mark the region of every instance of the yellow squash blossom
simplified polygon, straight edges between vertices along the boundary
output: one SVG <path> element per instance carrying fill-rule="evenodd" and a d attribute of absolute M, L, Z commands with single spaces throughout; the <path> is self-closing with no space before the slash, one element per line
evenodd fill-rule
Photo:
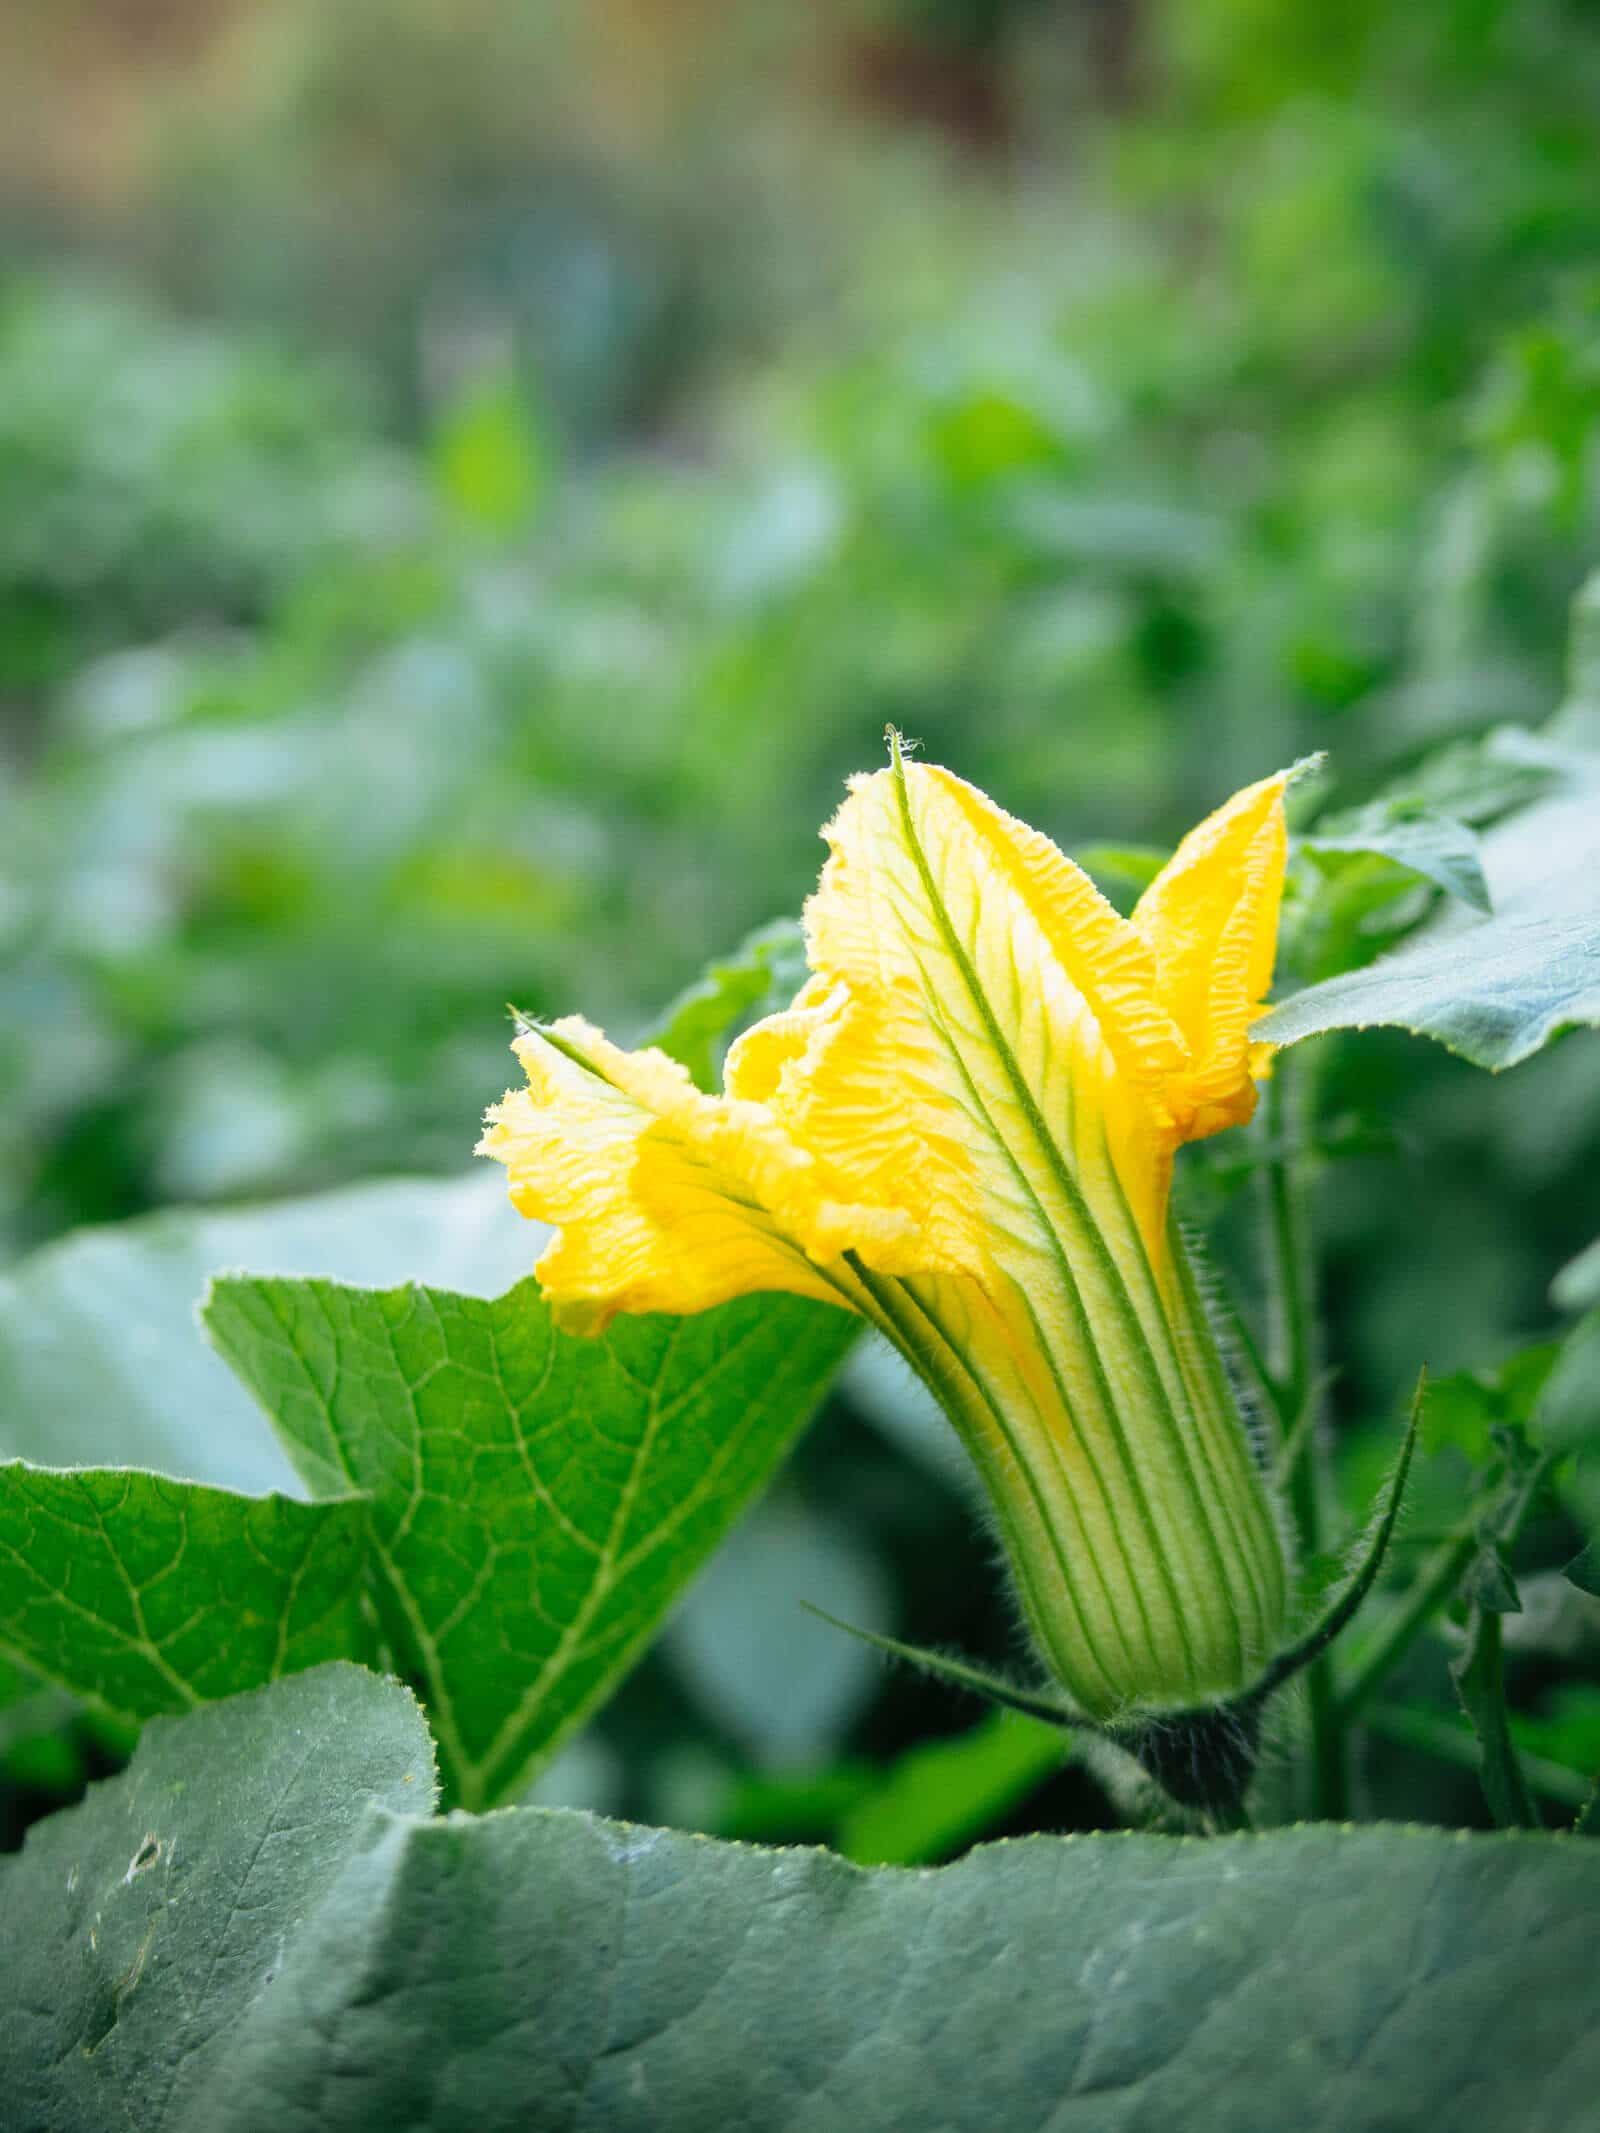
<path fill-rule="evenodd" d="M 790 1009 L 754 1025 L 729 1051 L 723 1096 L 706 1095 L 661 1051 L 624 1052 L 579 1018 L 520 1033 L 514 1045 L 529 1082 L 492 1109 L 480 1150 L 507 1165 L 515 1205 L 556 1228 L 537 1273 L 566 1325 L 595 1330 L 618 1312 L 690 1313 L 756 1290 L 792 1291 L 858 1312 L 893 1343 L 934 1390 L 983 1474 L 1034 1638 L 1078 1709 L 1100 1720 L 1223 1700 L 1252 1684 L 1275 1651 L 1287 1619 L 1284 1548 L 1168 1205 L 1176 1147 L 1250 1117 L 1263 1060 L 1247 1033 L 1271 981 L 1285 852 L 1282 775 L 1247 788 L 1191 833 L 1125 920 L 1052 843 L 945 769 L 902 760 L 897 746 L 889 769 L 856 778 L 825 836 L 832 851 L 805 916 L 810 979 Z"/>

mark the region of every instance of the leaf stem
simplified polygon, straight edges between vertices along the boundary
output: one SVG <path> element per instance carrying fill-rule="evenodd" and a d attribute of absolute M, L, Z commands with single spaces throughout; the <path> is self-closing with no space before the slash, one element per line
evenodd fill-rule
<path fill-rule="evenodd" d="M 1308 1562 L 1324 1550 L 1324 1448 L 1320 1433 L 1315 1276 L 1303 1182 L 1296 1159 L 1304 1138 L 1295 1064 L 1279 1055 L 1266 1086 L 1267 1160 L 1264 1167 L 1270 1296 L 1268 1357 L 1288 1460 L 1284 1483 L 1300 1562 Z M 1322 1653 L 1307 1670 L 1311 1816 L 1341 1822 L 1349 1815 L 1348 1766 L 1329 1655 Z"/>

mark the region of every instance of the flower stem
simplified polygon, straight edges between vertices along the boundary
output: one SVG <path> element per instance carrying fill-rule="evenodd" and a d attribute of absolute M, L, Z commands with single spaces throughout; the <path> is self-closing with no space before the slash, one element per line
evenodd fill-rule
<path fill-rule="evenodd" d="M 1279 1055 L 1267 1084 L 1266 1120 L 1269 1148 L 1265 1179 L 1271 1310 L 1268 1355 L 1284 1444 L 1292 1449 L 1284 1482 L 1301 1564 L 1321 1554 L 1324 1544 L 1325 1452 L 1316 1411 L 1320 1401 L 1314 1263 L 1298 1155 L 1303 1142 L 1301 1107 L 1295 1082 L 1296 1064 Z M 1350 1810 L 1345 1742 L 1329 1654 L 1323 1653 L 1306 1670 L 1310 1777 L 1309 1813 L 1316 1819 L 1345 1820 Z"/>

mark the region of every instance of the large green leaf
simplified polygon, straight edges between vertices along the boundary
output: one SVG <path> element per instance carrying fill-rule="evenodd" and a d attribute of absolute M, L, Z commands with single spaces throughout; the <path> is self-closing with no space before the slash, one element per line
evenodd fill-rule
<path fill-rule="evenodd" d="M 537 1251 L 537 1238 L 509 1207 L 499 1173 L 483 1172 L 448 1181 L 392 1181 L 270 1206 L 219 1212 L 172 1212 L 75 1235 L 38 1253 L 0 1283 L 0 1453 L 48 1466 L 129 1464 L 233 1489 L 301 1491 L 293 1470 L 249 1399 L 198 1336 L 194 1314 L 209 1276 L 223 1269 L 323 1274 L 352 1282 L 382 1284 L 415 1277 L 477 1294 L 498 1294 L 525 1273 Z"/>
<path fill-rule="evenodd" d="M 15 1463 L 0 1465 L 0 1651 L 115 1717 L 132 1721 L 214 1700 L 328 1659 L 364 1655 L 371 1643 L 360 1612 L 366 1512 L 361 1502 L 301 1503 L 281 1497 L 252 1498 L 127 1470 L 50 1471 Z"/>
<path fill-rule="evenodd" d="M 1252 1034 L 1284 1045 L 1333 1028 L 1392 1025 L 1430 1036 L 1480 1066 L 1497 1070 L 1520 1062 L 1567 1028 L 1600 1022 L 1600 756 L 1529 742 L 1530 752 L 1560 773 L 1555 791 L 1485 834 L 1480 848 L 1494 915 L 1480 918 L 1458 908 L 1446 909 L 1407 945 L 1368 967 L 1315 984 L 1270 1011 Z"/>
<path fill-rule="evenodd" d="M 349 1666 L 330 1666 L 147 1730 L 126 1774 L 93 1788 L 84 1803 L 35 1825 L 19 1858 L 0 1861 L 0 2082 L 6 2123 L 22 2133 L 129 2133 L 214 2123 L 192 2100 L 236 2049 L 238 2024 L 252 2001 L 267 1991 L 285 1953 L 363 1835 L 369 1808 L 429 1810 L 433 1795 L 432 1751 L 420 1712 L 406 1692 Z"/>
<path fill-rule="evenodd" d="M 413 1713 L 399 1692 L 335 1667 L 150 1731 L 130 1772 L 34 1832 L 21 1859 L 0 1867 L 0 1942 L 14 2015 L 0 2031 L 0 2084 L 27 2133 L 338 2133 L 387 2126 L 451 2133 L 931 2133 L 1184 2127 L 1187 2133 L 1426 2133 L 1445 2125 L 1588 2133 L 1600 2074 L 1592 1963 L 1600 1848 L 1531 1836 L 1318 1827 L 1208 1841 L 1129 1835 L 1035 1838 L 985 1848 L 939 1871 L 863 1870 L 821 1851 L 772 1851 L 542 1809 L 434 1821 L 402 1810 L 406 1781 L 426 1806 L 426 1765 Z"/>
<path fill-rule="evenodd" d="M 218 1282 L 203 1314 L 212 1339 L 272 1416 L 301 1478 L 318 1495 L 364 1492 L 371 1500 L 371 1558 L 379 1616 L 399 1664 L 425 1692 L 451 1797 L 474 1807 L 509 1797 L 630 1665 L 681 1589 L 775 1467 L 816 1403 L 857 1328 L 846 1313 L 791 1297 L 757 1296 L 688 1319 L 622 1317 L 597 1341 L 557 1332 L 531 1280 L 493 1303 L 431 1289 L 359 1290 L 327 1282 L 235 1279 Z"/>

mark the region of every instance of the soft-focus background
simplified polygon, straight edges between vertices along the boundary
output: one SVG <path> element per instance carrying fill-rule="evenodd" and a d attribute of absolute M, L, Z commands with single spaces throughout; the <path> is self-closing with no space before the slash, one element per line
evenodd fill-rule
<path fill-rule="evenodd" d="M 63 0 L 0 15 L 0 1262 L 67 1231 L 165 1204 L 279 1196 L 396 1171 L 456 1171 L 510 1067 L 504 1007 L 586 1012 L 626 1036 L 751 925 L 799 907 L 845 773 L 878 763 L 889 720 L 1069 847 L 1169 840 L 1236 785 L 1319 748 L 1352 802 L 1440 739 L 1546 714 L 1559 697 L 1568 599 L 1600 556 L 1600 18 L 1586 0 L 1351 0 L 805 0 Z M 898 1376 L 867 1359 L 561 1780 L 572 1797 L 721 1830 L 832 1836 L 896 1757 L 974 1716 L 797 1613 L 802 1593 L 853 1619 L 1003 1657 L 1010 1615 L 966 1492 Z M 1417 1362 L 1460 1370 L 1549 1328 L 1548 1279 L 1592 1235 L 1600 1142 L 1595 1043 L 1573 1038 L 1498 1084 L 1421 1042 L 1383 1035 L 1325 1051 L 1328 1161 L 1317 1182 L 1346 1490 L 1359 1507 Z M 1473 1785 L 1395 1750 L 1365 1773 L 1384 1810 L 1482 1819 Z M 1096 1822 L 1105 1803 L 1076 1770 L 1018 1798 L 1013 1827 Z M 1227 1143 L 1191 1164 L 1194 1212 L 1240 1227 Z"/>

